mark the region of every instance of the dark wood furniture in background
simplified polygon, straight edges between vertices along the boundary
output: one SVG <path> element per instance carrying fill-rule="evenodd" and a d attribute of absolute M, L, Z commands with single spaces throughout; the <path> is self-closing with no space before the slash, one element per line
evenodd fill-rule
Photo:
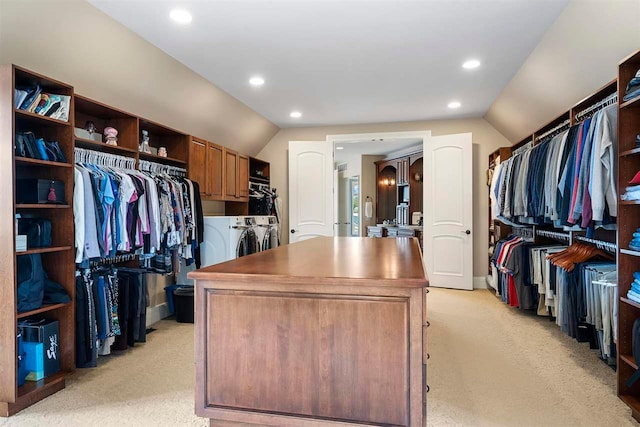
<path fill-rule="evenodd" d="M 633 233 L 640 227 L 640 201 L 624 201 L 618 200 L 618 295 L 619 299 L 618 316 L 618 336 L 617 349 L 618 357 L 617 386 L 618 396 L 630 407 L 634 418 L 640 422 L 640 382 L 636 382 L 632 387 L 627 387 L 625 383 L 638 368 L 634 360 L 632 350 L 632 333 L 634 321 L 640 317 L 640 305 L 626 297 L 634 279 L 633 273 L 640 270 L 640 252 L 627 249 Z M 628 183 L 640 169 L 640 149 L 636 143 L 636 135 L 640 134 L 640 97 L 626 102 L 622 99 L 628 83 L 640 69 L 640 50 L 619 63 L 618 89 L 618 193 L 623 194 Z"/>
<path fill-rule="evenodd" d="M 422 426 L 426 418 L 426 367 L 427 353 L 426 291 L 427 281 L 423 270 L 421 254 L 415 239 L 384 239 L 319 237 L 209 267 L 189 274 L 196 282 L 196 415 L 212 419 L 211 425 L 230 423 L 249 423 L 274 426 L 318 426 L 323 424 Z"/>
<path fill-rule="evenodd" d="M 0 66 L 0 163 L 4 176 L 0 183 L 0 237 L 0 299 L 2 306 L 0 314 L 0 416 L 9 416 L 65 387 L 65 376 L 75 369 L 75 305 L 73 197 L 73 108 L 70 106 L 69 121 L 62 121 L 13 108 L 14 88 L 38 84 L 47 92 L 70 96 L 73 104 L 73 88 L 63 83 L 16 66 Z M 45 316 L 59 321 L 60 372 L 36 382 L 28 382 L 19 388 L 17 384 L 17 321 L 34 315 Z M 43 305 L 40 309 L 21 313 L 17 313 L 17 276 L 16 261 L 19 255 L 41 253 L 44 268 L 50 279 L 62 285 L 73 300 L 65 304 Z M 50 219 L 52 223 L 52 247 L 29 249 L 25 252 L 15 252 L 15 214 L 31 215 Z M 64 204 L 17 204 L 19 195 L 15 193 L 16 180 L 22 178 L 53 179 L 63 181 L 65 190 Z M 59 163 L 15 156 L 14 149 L 15 132 L 33 131 L 35 136 L 58 141 L 68 163 Z"/>
<path fill-rule="evenodd" d="M 397 220 L 397 206 L 403 202 L 403 196 L 406 190 L 409 197 L 407 213 L 408 220 L 406 225 L 411 225 L 412 212 L 423 212 L 423 154 L 421 150 L 403 157 L 381 160 L 375 162 L 377 168 L 376 224 L 382 224 L 384 220 Z"/>

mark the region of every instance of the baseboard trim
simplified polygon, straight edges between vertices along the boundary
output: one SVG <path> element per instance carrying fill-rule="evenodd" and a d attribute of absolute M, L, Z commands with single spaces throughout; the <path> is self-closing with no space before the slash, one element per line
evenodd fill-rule
<path fill-rule="evenodd" d="M 473 288 L 476 289 L 487 289 L 488 287 L 485 276 L 474 276 L 473 279 Z"/>
<path fill-rule="evenodd" d="M 166 302 L 156 306 L 147 308 L 146 317 L 146 326 L 148 327 L 161 320 L 169 316 L 170 315 L 167 303 Z"/>

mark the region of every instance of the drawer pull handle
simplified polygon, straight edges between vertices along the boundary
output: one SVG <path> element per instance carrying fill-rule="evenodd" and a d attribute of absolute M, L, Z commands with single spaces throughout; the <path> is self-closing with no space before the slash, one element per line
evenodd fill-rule
<path fill-rule="evenodd" d="M 430 355 L 428 352 L 427 355 L 426 359 L 429 360 L 430 359 Z"/>
<path fill-rule="evenodd" d="M 426 391 L 427 393 L 431 390 L 430 389 L 429 385 L 426 385 Z"/>
<path fill-rule="evenodd" d="M 428 320 L 426 323 L 427 328 L 428 327 L 430 327 L 430 323 Z"/>
<path fill-rule="evenodd" d="M 429 293 L 429 289 L 425 289 L 425 293 Z"/>

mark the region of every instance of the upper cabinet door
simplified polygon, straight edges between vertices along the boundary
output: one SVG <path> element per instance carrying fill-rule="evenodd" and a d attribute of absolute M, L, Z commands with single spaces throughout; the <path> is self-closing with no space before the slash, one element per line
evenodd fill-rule
<path fill-rule="evenodd" d="M 224 189 L 225 187 L 224 196 L 226 200 L 235 200 L 239 197 L 238 186 L 238 167 L 237 163 L 238 153 L 234 151 L 225 148 L 224 151 Z"/>
<path fill-rule="evenodd" d="M 249 193 L 249 157 L 242 155 L 238 155 L 238 189 L 239 197 L 248 201 Z"/>
<path fill-rule="evenodd" d="M 210 193 L 208 185 L 206 166 L 207 160 L 207 142 L 194 138 L 192 138 L 190 147 L 189 174 L 189 178 L 199 184 L 201 197 L 207 197 Z"/>
<path fill-rule="evenodd" d="M 207 162 L 206 166 L 207 186 L 209 195 L 212 200 L 223 200 L 224 198 L 223 180 L 224 172 L 224 162 L 223 147 L 217 145 L 209 141 L 207 151 Z"/>

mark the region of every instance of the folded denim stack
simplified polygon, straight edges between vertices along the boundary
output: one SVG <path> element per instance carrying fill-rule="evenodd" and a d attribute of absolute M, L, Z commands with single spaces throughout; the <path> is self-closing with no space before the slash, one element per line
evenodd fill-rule
<path fill-rule="evenodd" d="M 627 86 L 624 97 L 623 96 L 623 101 L 628 101 L 635 98 L 640 96 L 640 68 L 635 75 L 631 80 Z"/>
<path fill-rule="evenodd" d="M 640 228 L 639 228 L 633 233 L 631 242 L 629 244 L 629 248 L 632 250 L 636 251 L 640 251 Z"/>
<path fill-rule="evenodd" d="M 627 298 L 635 302 L 640 303 L 640 272 L 634 272 L 633 274 L 634 280 L 631 285 L 631 289 L 629 290 L 627 294 Z"/>

